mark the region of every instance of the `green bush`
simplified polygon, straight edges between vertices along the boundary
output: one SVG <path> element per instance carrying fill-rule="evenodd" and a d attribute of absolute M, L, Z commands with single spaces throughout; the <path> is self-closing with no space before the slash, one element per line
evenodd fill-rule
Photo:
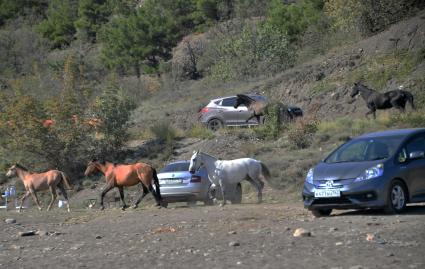
<path fill-rule="evenodd" d="M 323 0 L 306 0 L 298 1 L 295 3 L 288 4 L 280 0 L 272 0 L 269 9 L 267 16 L 267 24 L 271 25 L 287 35 L 290 42 L 297 41 L 308 28 L 311 25 L 315 24 L 322 16 Z"/>
<path fill-rule="evenodd" d="M 201 124 L 195 124 L 186 132 L 187 136 L 195 138 L 206 139 L 210 139 L 214 137 L 214 136 L 213 132 Z"/>
<path fill-rule="evenodd" d="M 271 75 L 286 69 L 291 66 L 294 61 L 294 53 L 289 48 L 289 44 L 285 34 L 275 27 L 269 24 L 260 23 L 252 25 L 245 25 L 240 33 L 235 33 L 230 31 L 223 35 L 217 36 L 209 45 L 206 52 L 206 58 L 210 54 L 211 63 L 210 72 L 211 77 L 216 80 L 225 81 L 241 78 L 255 77 L 261 74 Z M 209 69 L 201 67 L 200 69 Z"/>
<path fill-rule="evenodd" d="M 423 128 L 425 125 L 425 114 L 423 110 L 421 111 L 417 111 L 409 113 L 406 113 L 400 114 L 401 113 L 393 114 L 390 117 L 392 123 L 396 124 L 401 128 Z"/>
<path fill-rule="evenodd" d="M 292 146 L 297 149 L 308 148 L 312 143 L 314 138 L 314 134 L 317 132 L 319 123 L 318 119 L 310 118 L 304 118 L 298 120 L 293 124 L 289 126 L 288 135 L 288 139 Z"/>
<path fill-rule="evenodd" d="M 356 82 L 363 81 L 374 89 L 379 90 L 384 89 L 389 81 L 393 79 L 396 79 L 400 81 L 404 80 L 414 69 L 414 68 L 424 60 L 424 53 L 422 50 L 413 52 L 405 50 L 401 50 L 393 52 L 379 55 L 379 56 L 368 59 L 366 63 L 348 74 L 346 80 L 347 84 L 351 85 Z"/>
<path fill-rule="evenodd" d="M 254 129 L 256 136 L 262 139 L 276 139 L 280 133 L 282 126 L 281 120 L 279 116 L 279 108 L 280 108 L 279 104 L 270 104 L 265 114 L 264 119 L 264 124 L 259 126 L 258 127 Z"/>
<path fill-rule="evenodd" d="M 151 131 L 158 140 L 162 143 L 170 143 L 170 142 L 175 140 L 177 136 L 177 132 L 175 128 L 167 121 L 160 121 L 162 122 L 158 122 L 152 126 L 150 128 Z"/>
<path fill-rule="evenodd" d="M 424 4 L 420 1 L 412 0 L 377 0 L 373 1 L 365 0 L 329 0 L 325 2 L 325 7 L 324 7 L 326 15 L 333 19 L 333 23 L 334 27 L 349 31 L 357 31 L 367 35 L 368 34 L 377 32 L 383 30 L 389 25 L 402 19 L 416 7 L 423 7 Z"/>

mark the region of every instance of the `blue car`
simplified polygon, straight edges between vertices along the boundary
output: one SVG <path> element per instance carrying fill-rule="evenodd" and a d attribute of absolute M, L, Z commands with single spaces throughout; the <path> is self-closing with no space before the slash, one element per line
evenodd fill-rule
<path fill-rule="evenodd" d="M 370 133 L 355 138 L 343 144 L 317 165 L 309 170 L 306 177 L 302 194 L 304 206 L 312 212 L 317 217 L 330 215 L 333 209 L 348 209 L 381 208 L 390 213 L 399 213 L 403 211 L 408 203 L 425 202 L 425 128 L 419 129 L 404 129 Z"/>

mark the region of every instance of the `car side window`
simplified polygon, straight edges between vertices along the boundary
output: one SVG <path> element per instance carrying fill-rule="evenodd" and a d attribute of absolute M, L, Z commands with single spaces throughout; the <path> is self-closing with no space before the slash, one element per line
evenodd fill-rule
<path fill-rule="evenodd" d="M 227 98 L 223 99 L 222 104 L 220 105 L 229 107 L 231 106 L 232 107 L 235 105 L 236 101 L 236 97 L 230 97 L 232 98 Z"/>
<path fill-rule="evenodd" d="M 409 141 L 402 149 L 399 154 L 397 160 L 401 163 L 405 162 L 408 158 L 409 154 L 415 151 L 421 151 L 425 152 L 425 135 L 421 135 Z"/>

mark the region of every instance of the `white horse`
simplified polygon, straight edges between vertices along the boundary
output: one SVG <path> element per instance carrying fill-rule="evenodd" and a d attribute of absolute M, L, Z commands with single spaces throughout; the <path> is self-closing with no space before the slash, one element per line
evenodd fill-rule
<path fill-rule="evenodd" d="M 221 189 L 223 199 L 222 206 L 224 206 L 226 202 L 225 198 L 225 189 L 227 184 L 236 184 L 244 180 L 246 180 L 254 186 L 257 190 L 258 203 L 262 203 L 262 190 L 264 186 L 263 180 L 268 180 L 270 177 L 270 173 L 267 167 L 261 162 L 257 160 L 249 158 L 245 158 L 230 160 L 220 160 L 208 154 L 198 151 L 194 151 L 190 161 L 189 171 L 193 173 L 202 166 L 206 167 L 209 179 L 214 185 L 219 185 Z"/>

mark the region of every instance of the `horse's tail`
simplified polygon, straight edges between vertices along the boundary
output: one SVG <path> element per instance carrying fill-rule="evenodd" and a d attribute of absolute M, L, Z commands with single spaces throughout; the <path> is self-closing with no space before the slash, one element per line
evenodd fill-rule
<path fill-rule="evenodd" d="M 155 168 L 152 167 L 153 177 L 153 179 L 157 195 L 159 200 L 161 201 L 162 199 L 161 192 L 160 194 L 160 189 L 159 180 L 157 176 L 157 172 Z"/>
<path fill-rule="evenodd" d="M 62 181 L 65 185 L 66 188 L 71 190 L 73 189 L 70 183 L 70 179 L 69 178 L 64 172 L 60 172 L 63 180 Z"/>
<path fill-rule="evenodd" d="M 416 110 L 416 108 L 414 104 L 414 99 L 413 95 L 409 92 L 404 93 L 406 94 L 407 100 L 408 101 L 412 108 L 412 109 Z"/>
<path fill-rule="evenodd" d="M 262 173 L 264 177 L 267 181 L 269 181 L 271 177 L 270 171 L 264 163 L 260 162 L 262 171 Z"/>

